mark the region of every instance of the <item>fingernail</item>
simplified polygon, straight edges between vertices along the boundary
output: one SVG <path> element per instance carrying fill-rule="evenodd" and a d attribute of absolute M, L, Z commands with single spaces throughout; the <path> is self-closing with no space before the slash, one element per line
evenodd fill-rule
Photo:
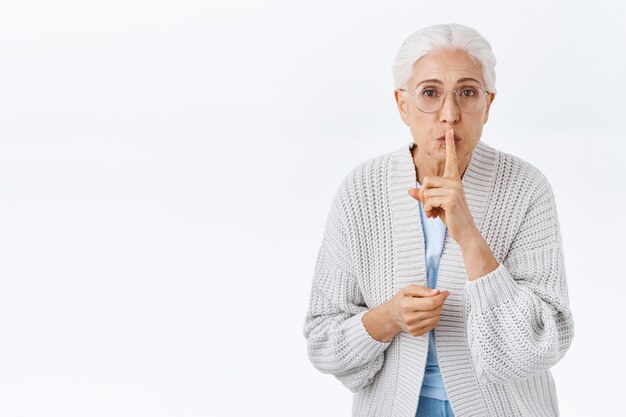
<path fill-rule="evenodd" d="M 439 291 L 439 289 L 435 288 L 436 289 L 432 289 L 431 292 L 432 295 L 437 294 Z"/>

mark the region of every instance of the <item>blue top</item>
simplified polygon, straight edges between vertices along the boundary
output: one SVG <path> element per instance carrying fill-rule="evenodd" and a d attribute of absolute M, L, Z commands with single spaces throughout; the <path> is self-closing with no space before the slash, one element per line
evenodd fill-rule
<path fill-rule="evenodd" d="M 438 217 L 434 218 L 427 218 L 421 203 L 418 201 L 421 215 L 426 251 L 427 285 L 431 288 L 436 288 L 440 258 L 446 233 L 446 227 L 442 220 Z M 444 400 L 449 400 L 446 392 L 440 372 L 439 364 L 437 356 L 435 340 L 435 329 L 429 330 L 429 346 L 425 372 L 420 394 L 422 396 Z M 416 187 L 421 188 L 421 185 L 416 180 Z"/>

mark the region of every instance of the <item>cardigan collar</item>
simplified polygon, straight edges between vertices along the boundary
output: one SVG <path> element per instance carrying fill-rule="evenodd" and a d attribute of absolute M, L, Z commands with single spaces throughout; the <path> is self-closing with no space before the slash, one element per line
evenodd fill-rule
<path fill-rule="evenodd" d="M 437 287 L 451 292 L 442 311 L 440 323 L 447 323 L 435 329 L 441 373 L 451 401 L 455 401 L 459 393 L 471 397 L 470 403 L 482 404 L 475 373 L 466 339 L 465 328 L 467 301 L 465 297 L 467 280 L 458 281 L 458 270 L 465 270 L 462 253 L 458 245 L 446 231 L 438 272 Z M 396 292 L 410 285 L 427 286 L 427 277 L 425 253 L 425 244 L 418 202 L 408 194 L 408 190 L 414 187 L 417 179 L 411 149 L 415 144 L 411 141 L 392 153 L 389 163 L 388 178 L 388 195 L 391 208 L 391 223 Z M 480 140 L 473 151 L 468 165 L 461 179 L 469 208 L 478 230 L 482 230 L 482 225 L 494 187 L 500 152 Z M 420 376 L 425 366 L 428 343 L 428 337 L 414 337 L 404 331 L 398 335 L 400 350 L 400 361 L 398 369 L 398 389 L 396 395 L 402 398 L 394 404 L 415 404 L 421 383 Z M 392 416 L 403 415 L 399 405 L 392 412 Z M 458 350 L 449 350 L 445 346 L 459 346 Z"/>
<path fill-rule="evenodd" d="M 388 190 L 391 209 L 391 218 L 393 234 L 393 243 L 396 249 L 397 259 L 395 265 L 397 269 L 400 288 L 415 283 L 415 276 L 425 277 L 424 240 L 418 202 L 408 194 L 408 189 L 415 188 L 416 176 L 414 163 L 411 153 L 411 148 L 416 145 L 411 141 L 392 153 L 389 163 L 388 178 Z M 478 230 L 482 230 L 482 224 L 493 189 L 495 182 L 498 158 L 498 151 L 481 140 L 477 144 L 473 151 L 468 165 L 461 179 L 467 203 Z M 455 243 L 446 232 L 446 242 Z M 412 253 L 419 247 L 418 254 Z"/>

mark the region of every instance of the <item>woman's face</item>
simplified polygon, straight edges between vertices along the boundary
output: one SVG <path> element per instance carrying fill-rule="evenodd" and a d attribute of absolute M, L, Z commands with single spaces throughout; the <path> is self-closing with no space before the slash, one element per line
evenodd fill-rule
<path fill-rule="evenodd" d="M 483 125 L 487 122 L 489 108 L 496 94 L 490 93 L 485 96 L 485 103 L 482 109 L 474 113 L 469 113 L 462 112 L 457 103 L 453 93 L 445 93 L 445 101 L 440 109 L 432 113 L 424 113 L 417 108 L 414 94 L 408 94 L 407 98 L 403 99 L 401 91 L 395 90 L 395 95 L 399 111 L 402 119 L 410 128 L 413 139 L 417 146 L 420 157 L 434 162 L 442 169 L 445 163 L 446 153 L 444 144 L 437 139 L 444 135 L 450 128 L 454 128 L 454 133 L 462 139 L 456 143 L 456 151 L 459 162 L 468 160 L 481 137 Z M 480 65 L 473 61 L 465 51 L 459 50 L 442 50 L 424 55 L 415 63 L 407 91 L 414 92 L 418 85 L 439 87 L 449 91 L 467 85 L 474 85 L 486 89 Z M 422 84 L 422 80 L 435 79 L 440 80 L 442 84 L 431 82 Z M 474 82 L 468 81 L 457 83 L 461 78 L 474 78 Z"/>

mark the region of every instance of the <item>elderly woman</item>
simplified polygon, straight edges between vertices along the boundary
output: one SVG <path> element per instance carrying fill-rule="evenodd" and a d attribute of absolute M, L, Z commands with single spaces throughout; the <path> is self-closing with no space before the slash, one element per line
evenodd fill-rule
<path fill-rule="evenodd" d="M 311 362 L 320 372 L 332 374 L 353 393 L 353 416 L 372 417 L 454 416 L 458 417 L 491 416 L 547 417 L 559 415 L 555 386 L 550 369 L 567 353 L 575 333 L 569 304 L 561 236 L 554 195 L 547 177 L 532 164 L 479 141 L 495 95 L 495 59 L 489 43 L 475 30 L 458 24 L 430 26 L 410 35 L 401 46 L 394 65 L 395 97 L 400 116 L 411 132 L 412 141 L 396 150 L 359 164 L 342 180 L 332 203 L 315 266 L 309 305 L 303 329 Z"/>

